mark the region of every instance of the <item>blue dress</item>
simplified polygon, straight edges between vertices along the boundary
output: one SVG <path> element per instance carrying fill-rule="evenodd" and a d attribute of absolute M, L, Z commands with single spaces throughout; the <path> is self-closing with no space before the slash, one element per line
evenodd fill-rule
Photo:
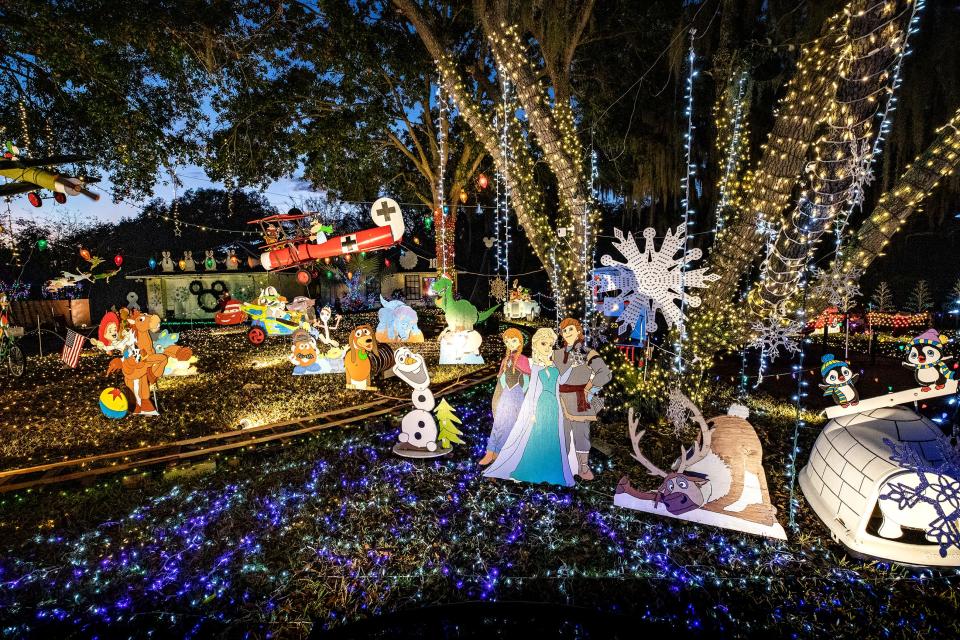
<path fill-rule="evenodd" d="M 534 416 L 534 423 L 520 461 L 510 475 L 513 479 L 534 483 L 548 483 L 560 485 L 567 485 L 571 484 L 564 474 L 565 457 L 558 427 L 559 421 L 559 405 L 556 393 L 559 370 L 552 366 L 543 369 L 538 373 L 542 387 L 542 391 L 538 399 Z"/>

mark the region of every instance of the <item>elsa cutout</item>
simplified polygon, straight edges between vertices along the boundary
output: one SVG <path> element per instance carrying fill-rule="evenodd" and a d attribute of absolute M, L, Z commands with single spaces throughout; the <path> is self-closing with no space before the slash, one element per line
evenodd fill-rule
<path fill-rule="evenodd" d="M 482 475 L 488 477 L 536 483 L 546 483 L 565 486 L 574 486 L 573 474 L 577 467 L 576 454 L 565 438 L 562 426 L 559 401 L 557 396 L 559 371 L 552 363 L 552 352 L 558 335 L 551 329 L 537 329 L 531 340 L 532 350 L 530 384 L 519 411 L 517 419 L 498 457 Z"/>

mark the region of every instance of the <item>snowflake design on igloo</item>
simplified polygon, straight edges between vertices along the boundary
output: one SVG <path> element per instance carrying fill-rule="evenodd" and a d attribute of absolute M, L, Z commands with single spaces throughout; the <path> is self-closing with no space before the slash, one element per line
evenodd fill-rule
<path fill-rule="evenodd" d="M 891 483 L 889 492 L 880 495 L 878 499 L 895 501 L 899 509 L 910 509 L 921 503 L 931 506 L 937 516 L 927 525 L 926 538 L 939 545 L 940 556 L 945 558 L 951 546 L 960 549 L 960 450 L 952 446 L 945 437 L 935 440 L 937 453 L 931 457 L 939 461 L 924 458 L 917 450 L 906 443 L 896 443 L 884 437 L 883 442 L 891 451 L 890 460 L 915 473 L 915 480 L 909 483 Z"/>
<path fill-rule="evenodd" d="M 608 255 L 602 256 L 601 262 L 607 269 L 594 270 L 594 281 L 598 293 L 619 292 L 614 296 L 605 297 L 603 303 L 604 315 L 614 315 L 619 312 L 618 333 L 623 335 L 635 327 L 642 313 L 646 314 L 646 333 L 657 332 L 656 311 L 660 312 L 669 327 L 681 327 L 685 319 L 680 306 L 698 307 L 701 303 L 700 297 L 689 293 L 689 288 L 705 288 L 708 283 L 719 279 L 719 274 L 706 275 L 707 267 L 683 270 L 690 262 L 701 258 L 703 252 L 698 248 L 684 251 L 685 229 L 681 224 L 675 231 L 668 230 L 658 252 L 653 242 L 657 232 L 651 227 L 643 231 L 645 242 L 644 250 L 640 252 L 632 233 L 628 232 L 625 237 L 621 229 L 613 229 L 617 241 L 612 244 L 627 261 L 621 262 Z"/>
<path fill-rule="evenodd" d="M 494 299 L 502 302 L 506 299 L 507 293 L 507 288 L 506 283 L 502 278 L 498 277 L 491 281 L 490 286 L 490 294 Z"/>
<path fill-rule="evenodd" d="M 753 322 L 751 326 L 753 337 L 748 346 L 760 349 L 762 356 L 772 361 L 779 357 L 781 350 L 794 355 L 800 353 L 800 333 L 804 327 L 805 323 L 799 320 L 790 320 L 778 314 L 773 314 L 762 320 Z"/>
<path fill-rule="evenodd" d="M 854 300 L 861 295 L 859 281 L 864 270 L 860 268 L 853 268 L 846 270 L 842 270 L 842 266 L 837 262 L 829 269 L 813 269 L 814 284 L 811 291 L 814 297 L 826 300 L 830 305 L 838 307 L 842 311 L 846 312 L 852 305 Z"/>

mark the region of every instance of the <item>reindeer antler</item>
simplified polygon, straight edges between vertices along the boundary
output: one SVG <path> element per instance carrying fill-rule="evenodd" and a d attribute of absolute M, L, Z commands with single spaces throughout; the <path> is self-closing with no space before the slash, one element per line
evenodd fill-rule
<path fill-rule="evenodd" d="M 681 455 L 677 471 L 679 473 L 683 473 L 686 468 L 706 457 L 710 450 L 712 433 L 699 408 L 686 396 L 677 389 L 672 394 L 672 400 L 681 404 L 689 411 L 693 420 L 700 426 L 702 435 L 700 444 L 695 443 L 691 449 L 687 449 L 681 446 Z M 692 452 L 693 456 L 688 460 L 687 455 Z"/>
<path fill-rule="evenodd" d="M 650 475 L 654 475 L 662 477 L 666 477 L 667 473 L 655 465 L 644 456 L 639 447 L 639 443 L 646 431 L 637 432 L 638 422 L 635 418 L 634 414 L 634 410 L 631 406 L 628 411 L 628 429 L 631 442 L 634 453 L 632 457 L 642 464 L 647 470 Z"/>

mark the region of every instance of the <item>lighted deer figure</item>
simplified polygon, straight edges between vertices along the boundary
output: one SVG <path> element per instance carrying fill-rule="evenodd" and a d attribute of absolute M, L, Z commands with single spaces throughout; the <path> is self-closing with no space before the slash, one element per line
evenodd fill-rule
<path fill-rule="evenodd" d="M 738 405 L 731 406 L 730 414 L 706 421 L 696 406 L 678 391 L 675 402 L 680 402 L 699 426 L 701 433 L 692 448 L 681 447 L 681 454 L 669 471 L 662 470 L 643 454 L 640 444 L 645 432 L 639 429 L 632 407 L 628 413 L 628 427 L 634 458 L 644 466 L 649 474 L 663 478 L 660 486 L 654 491 L 637 491 L 631 485 L 628 477 L 624 476 L 617 485 L 615 504 L 655 513 L 661 503 L 667 511 L 665 515 L 754 532 L 751 527 L 743 528 L 727 522 L 714 522 L 715 516 L 692 517 L 695 510 L 718 514 L 783 531 L 776 519 L 776 510 L 771 503 L 762 462 L 762 447 L 754 429 L 746 419 L 746 409 Z"/>

